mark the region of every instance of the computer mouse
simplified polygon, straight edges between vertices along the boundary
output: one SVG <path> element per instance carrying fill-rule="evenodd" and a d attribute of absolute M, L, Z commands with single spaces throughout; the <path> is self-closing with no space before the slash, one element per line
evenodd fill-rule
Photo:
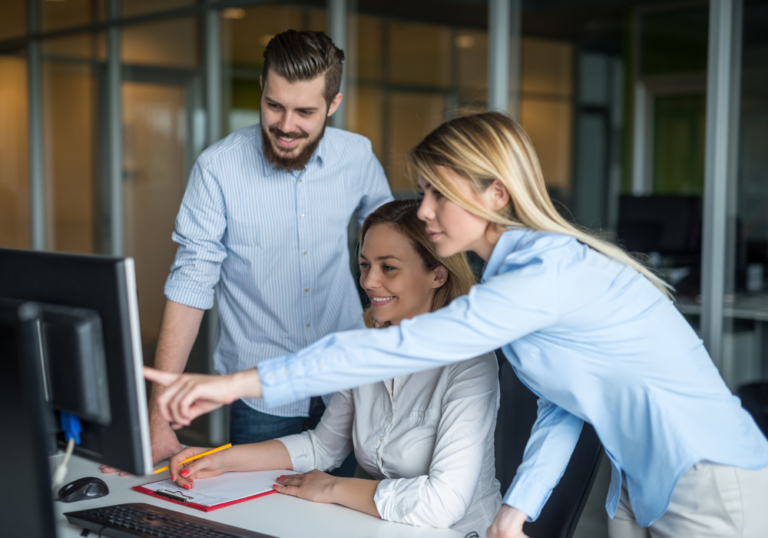
<path fill-rule="evenodd" d="M 109 490 L 106 483 L 99 478 L 93 477 L 84 477 L 69 483 L 59 489 L 59 500 L 63 502 L 74 502 L 84 500 L 100 498 L 109 494 Z"/>

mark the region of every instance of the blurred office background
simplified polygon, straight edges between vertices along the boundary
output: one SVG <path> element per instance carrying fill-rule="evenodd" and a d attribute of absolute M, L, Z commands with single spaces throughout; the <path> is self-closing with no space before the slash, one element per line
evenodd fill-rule
<path fill-rule="evenodd" d="M 550 193 L 570 219 L 640 254 L 678 288 L 678 306 L 703 339 L 731 390 L 768 377 L 768 1 L 498 0 L 311 0 L 305 1 L 203 0 L 0 0 L 0 247 L 132 256 L 136 262 L 145 362 L 152 363 L 164 302 L 163 285 L 176 250 L 170 236 L 190 167 L 203 148 L 234 131 L 259 121 L 260 81 L 264 48 L 273 35 L 288 29 L 325 30 L 346 53 L 343 105 L 331 124 L 368 136 L 397 196 L 413 196 L 415 185 L 406 165 L 405 152 L 444 119 L 489 108 L 508 112 L 526 128 L 539 154 Z M 226 417 L 221 413 L 200 419 L 185 433 L 187 442 L 216 443 L 226 438 Z M 208 314 L 189 365 L 190 370 L 208 371 L 216 313 Z"/>

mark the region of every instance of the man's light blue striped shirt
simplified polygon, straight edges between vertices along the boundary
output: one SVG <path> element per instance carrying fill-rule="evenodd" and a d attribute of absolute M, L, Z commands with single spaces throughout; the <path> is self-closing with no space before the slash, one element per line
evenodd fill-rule
<path fill-rule="evenodd" d="M 207 149 L 195 162 L 176 222 L 173 240 L 180 245 L 164 289 L 168 300 L 206 310 L 213 306 L 215 288 L 220 321 L 216 336 L 214 364 L 218 372 L 225 374 L 252 368 L 264 359 L 296 352 L 332 332 L 363 328 L 360 300 L 350 270 L 347 227 L 353 213 L 359 222 L 382 204 L 392 199 L 383 169 L 373 153 L 368 138 L 329 127 L 305 169 L 299 172 L 276 171 L 264 158 L 258 125 L 235 132 Z M 250 407 L 276 416 L 308 416 L 309 398 L 295 402 L 270 408 L 260 400 L 244 400 Z"/>

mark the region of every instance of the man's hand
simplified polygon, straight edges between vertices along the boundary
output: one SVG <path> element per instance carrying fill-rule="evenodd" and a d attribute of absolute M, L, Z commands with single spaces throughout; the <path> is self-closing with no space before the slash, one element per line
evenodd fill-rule
<path fill-rule="evenodd" d="M 166 459 L 176 454 L 182 450 L 182 446 L 179 442 L 177 436 L 168 423 L 163 421 L 155 424 L 150 424 L 150 432 L 152 447 L 152 454 L 153 466 Z"/>
<path fill-rule="evenodd" d="M 167 421 L 164 421 L 157 411 L 152 410 L 150 413 L 150 434 L 153 466 L 177 453 L 183 449 L 179 442 L 175 433 L 171 428 Z M 119 476 L 125 476 L 131 474 L 106 465 L 101 465 L 100 470 L 106 474 L 119 472 Z"/>
<path fill-rule="evenodd" d="M 130 473 L 123 471 L 119 471 L 119 469 L 106 465 L 101 465 L 100 468 L 101 472 L 105 474 L 111 474 L 117 472 L 119 476 L 126 476 L 130 474 Z"/>
<path fill-rule="evenodd" d="M 156 405 L 162 417 L 175 429 L 190 425 L 192 420 L 221 406 L 245 397 L 261 397 L 261 386 L 257 370 L 253 369 L 224 376 L 218 376 L 195 374 L 172 374 L 144 366 L 144 378 L 167 387 L 156 400 Z"/>
<path fill-rule="evenodd" d="M 487 538 L 529 538 L 523 532 L 523 525 L 527 519 L 527 515 L 519 510 L 508 505 L 503 504 L 493 521 L 487 532 Z"/>
<path fill-rule="evenodd" d="M 277 479 L 277 483 L 272 487 L 278 492 L 314 502 L 325 503 L 332 503 L 336 502 L 333 495 L 335 487 L 339 479 L 319 470 L 316 469 L 308 473 L 283 476 Z"/>

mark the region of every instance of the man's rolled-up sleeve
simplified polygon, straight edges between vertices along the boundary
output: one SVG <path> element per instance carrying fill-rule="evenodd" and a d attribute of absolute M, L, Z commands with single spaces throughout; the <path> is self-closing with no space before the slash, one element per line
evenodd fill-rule
<path fill-rule="evenodd" d="M 184 305 L 201 309 L 210 309 L 214 302 L 214 287 L 220 279 L 221 264 L 226 257 L 226 249 L 222 242 L 227 226 L 226 208 L 221 188 L 216 177 L 204 164 L 198 161 L 193 168 L 177 218 L 172 238 L 179 246 L 164 288 L 165 295 L 170 300 Z"/>

